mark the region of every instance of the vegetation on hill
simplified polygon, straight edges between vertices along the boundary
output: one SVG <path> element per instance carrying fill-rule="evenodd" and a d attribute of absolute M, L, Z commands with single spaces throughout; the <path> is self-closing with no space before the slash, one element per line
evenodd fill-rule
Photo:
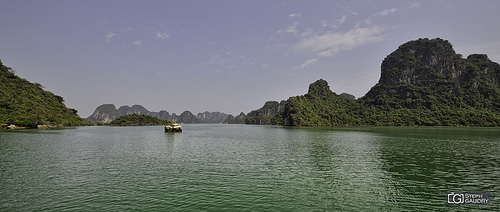
<path fill-rule="evenodd" d="M 105 124 L 110 122 L 116 119 L 121 116 L 134 113 L 138 114 L 142 114 L 152 116 L 162 120 L 174 120 L 180 123 L 220 123 L 224 121 L 228 116 L 227 114 L 219 112 L 209 112 L 199 113 L 195 116 L 194 114 L 189 111 L 185 111 L 179 115 L 177 115 L 174 113 L 170 114 L 170 113 L 164 110 L 157 112 L 150 111 L 140 105 L 133 105 L 132 107 L 126 106 L 128 105 L 121 106 L 117 109 L 114 104 L 104 104 L 97 107 L 92 115 L 91 115 L 85 120 L 98 124 Z"/>
<path fill-rule="evenodd" d="M 228 124 L 245 124 L 246 117 L 245 113 L 241 112 L 240 114 L 235 117 L 232 115 L 228 115 L 228 116 L 223 122 L 223 123 Z"/>
<path fill-rule="evenodd" d="M 228 114 L 227 114 L 219 112 L 212 112 L 205 111 L 205 112 L 196 114 L 196 117 L 199 121 L 201 123 L 223 123 L 225 119 L 230 115 Z"/>
<path fill-rule="evenodd" d="M 77 115 L 76 109 L 70 109 L 65 106 L 63 97 L 55 95 L 52 92 L 43 90 L 43 86 L 38 83 L 32 83 L 25 79 L 18 77 L 11 68 L 3 65 L 0 60 L 0 127 L 4 127 L 8 125 L 13 125 L 31 128 L 35 128 L 39 125 L 66 126 L 88 125 L 89 123 Z"/>
<path fill-rule="evenodd" d="M 289 98 L 279 112 L 270 115 L 252 112 L 247 115 L 247 120 L 262 119 L 271 119 L 273 124 L 296 126 L 358 126 L 363 125 L 380 126 L 500 126 L 500 65 L 488 59 L 487 55 L 475 54 L 471 55 L 465 59 L 454 51 L 449 41 L 438 39 L 421 39 L 408 42 L 402 45 L 395 51 L 386 57 L 382 63 L 380 80 L 365 96 L 357 100 L 349 96 L 336 94 L 330 90 L 326 81 L 319 80 L 310 85 L 308 93 L 304 95 Z"/>
<path fill-rule="evenodd" d="M 489 60 L 486 55 L 473 54 L 465 59 L 455 52 L 449 42 L 438 38 L 439 39 L 421 39 L 403 44 L 395 51 L 386 57 L 382 64 L 380 80 L 359 102 L 366 107 L 366 124 L 373 125 L 414 125 L 437 126 L 500 126 L 500 65 Z"/>
<path fill-rule="evenodd" d="M 110 122 L 108 125 L 117 126 L 147 126 L 160 125 L 164 125 L 171 124 L 171 121 L 167 120 L 161 120 L 155 117 L 154 117 L 147 115 L 142 114 L 140 115 L 134 113 L 134 114 L 125 115 L 118 118 Z"/>
<path fill-rule="evenodd" d="M 263 107 L 257 110 L 251 111 L 246 117 L 244 121 L 244 123 L 249 124 L 276 124 L 276 121 L 274 116 L 284 107 L 285 101 L 283 101 L 280 103 L 276 101 L 269 101 L 265 103 Z M 233 121 L 237 121 L 237 118 L 236 120 Z M 244 117 L 246 116 L 241 116 Z"/>
<path fill-rule="evenodd" d="M 321 79 L 310 85 L 308 93 L 302 96 L 291 97 L 286 101 L 285 108 L 278 117 L 283 121 L 279 122 L 280 119 L 274 119 L 276 124 L 280 124 L 294 126 L 344 126 L 363 125 L 363 120 L 359 113 L 360 111 L 360 105 L 356 103 L 356 101 L 337 94 L 331 91 L 326 81 Z"/>

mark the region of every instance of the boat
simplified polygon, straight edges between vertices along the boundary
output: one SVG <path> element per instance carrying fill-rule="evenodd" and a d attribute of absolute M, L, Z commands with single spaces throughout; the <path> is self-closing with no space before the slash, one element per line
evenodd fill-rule
<path fill-rule="evenodd" d="M 165 125 L 165 132 L 182 132 L 182 128 L 179 124 L 175 123 L 173 123 L 171 124 Z"/>

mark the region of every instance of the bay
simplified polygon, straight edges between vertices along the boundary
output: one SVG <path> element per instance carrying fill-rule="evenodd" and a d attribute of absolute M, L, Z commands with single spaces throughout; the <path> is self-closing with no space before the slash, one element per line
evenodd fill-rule
<path fill-rule="evenodd" d="M 365 128 L 295 128 L 271 126 L 199 124 L 185 124 L 183 133 L 164 133 L 162 126 L 140 127 L 81 127 L 56 130 L 34 130 L 0 131 L 0 211 L 265 211 L 345 211 L 430 210 L 485 210 L 498 211 L 500 207 L 500 128 L 369 127 Z M 490 205 L 447 205 L 447 192 L 468 191 L 491 192 Z"/>

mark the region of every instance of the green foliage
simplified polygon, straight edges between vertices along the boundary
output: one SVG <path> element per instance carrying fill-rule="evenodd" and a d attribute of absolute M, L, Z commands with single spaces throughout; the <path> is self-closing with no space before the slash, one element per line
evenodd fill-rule
<path fill-rule="evenodd" d="M 249 124 L 280 124 L 275 121 L 277 121 L 275 117 L 279 112 L 281 110 L 285 103 L 283 102 L 279 103 L 276 101 L 269 101 L 265 103 L 263 107 L 257 110 L 252 111 L 245 117 L 244 118 L 244 123 Z"/>
<path fill-rule="evenodd" d="M 224 119 L 224 123 L 231 124 L 245 124 L 246 115 L 242 112 L 240 114 L 235 117 L 231 115 L 229 115 L 226 119 L 225 121 Z"/>
<path fill-rule="evenodd" d="M 310 86 L 308 93 L 303 96 L 292 97 L 287 100 L 284 109 L 277 118 L 282 117 L 282 124 L 294 126 L 346 126 L 361 125 L 362 122 L 360 105 L 356 103 L 356 101 L 334 93 L 330 90 L 326 81 L 322 80 L 319 80 Z"/>
<path fill-rule="evenodd" d="M 76 110 L 67 108 L 63 103 L 64 99 L 48 91 L 43 90 L 43 86 L 38 83 L 32 83 L 15 75 L 11 69 L 0 63 L 0 123 L 5 124 L 35 128 L 40 125 L 71 126 L 88 125 L 89 123 L 77 115 Z"/>
<path fill-rule="evenodd" d="M 381 80 L 359 101 L 362 105 L 366 106 L 369 112 L 365 118 L 366 125 L 385 125 L 398 126 L 402 125 L 447 126 L 500 126 L 500 120 L 500 65 L 489 60 L 486 55 L 471 55 L 466 59 L 455 53 L 450 44 L 442 39 L 420 39 L 404 44 L 383 61 Z"/>
<path fill-rule="evenodd" d="M 183 123 L 199 123 L 200 120 L 193 114 L 189 111 L 184 111 L 184 112 L 180 114 L 178 122 L 179 121 L 181 121 Z"/>
<path fill-rule="evenodd" d="M 489 60 L 486 55 L 474 54 L 464 59 L 454 51 L 451 44 L 446 40 L 438 39 L 421 39 L 403 44 L 395 51 L 386 57 L 382 63 L 380 81 L 366 95 L 358 100 L 352 100 L 336 94 L 330 90 L 326 81 L 320 80 L 310 85 L 308 93 L 302 96 L 291 97 L 287 100 L 283 110 L 272 119 L 277 123 L 294 126 L 358 126 L 362 125 L 381 126 L 500 126 L 500 65 Z"/>
<path fill-rule="evenodd" d="M 114 120 L 109 123 L 109 125 L 116 126 L 145 126 L 160 125 L 164 125 L 171 124 L 172 122 L 168 120 L 161 120 L 155 117 L 147 115 L 142 114 L 140 115 L 133 113 L 135 114 L 131 114 L 119 117 L 119 118 Z"/>

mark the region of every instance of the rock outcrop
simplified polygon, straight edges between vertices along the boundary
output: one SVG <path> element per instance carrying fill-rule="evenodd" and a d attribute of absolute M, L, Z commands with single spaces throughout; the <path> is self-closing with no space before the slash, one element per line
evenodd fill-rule
<path fill-rule="evenodd" d="M 157 113 L 148 111 L 147 109 L 140 105 L 133 105 L 132 107 L 126 106 L 121 106 L 118 110 L 118 112 L 122 115 L 136 114 L 141 115 L 141 114 L 153 116 L 153 117 L 157 116 Z"/>
<path fill-rule="evenodd" d="M 246 114 L 242 112 L 240 114 L 235 117 L 232 115 L 228 115 L 228 117 L 222 122 L 225 124 L 245 124 Z"/>
<path fill-rule="evenodd" d="M 95 123 L 100 122 L 104 123 L 108 123 L 122 116 L 120 112 L 116 109 L 115 105 L 111 104 L 104 104 L 98 107 L 97 107 L 93 114 L 87 118 L 85 119 L 88 121 Z"/>
<path fill-rule="evenodd" d="M 276 101 L 267 101 L 262 108 L 250 112 L 246 115 L 245 122 L 247 124 L 262 124 L 266 125 L 269 124 L 273 124 L 273 120 L 278 113 L 283 109 L 286 101 L 281 101 L 280 103 Z"/>
<path fill-rule="evenodd" d="M 354 95 L 346 93 L 341 93 L 340 95 L 345 97 L 346 98 L 350 99 L 355 100 L 356 98 Z"/>
<path fill-rule="evenodd" d="M 148 110 L 140 105 L 133 105 L 132 107 L 126 106 L 120 106 L 117 110 L 114 104 L 105 104 L 96 108 L 93 114 L 85 120 L 95 123 L 108 123 L 122 116 L 133 114 L 144 115 L 152 116 L 161 120 L 174 120 L 180 123 L 222 123 L 228 116 L 227 114 L 219 112 L 208 112 L 200 113 L 196 116 L 189 111 L 185 111 L 179 115 L 162 110 L 159 112 L 153 112 Z"/>
<path fill-rule="evenodd" d="M 266 124 L 270 123 L 295 126 L 358 126 L 362 125 L 407 126 L 500 126 L 500 65 L 490 60 L 483 54 L 473 54 L 464 59 L 460 54 L 456 54 L 449 42 L 440 38 L 432 39 L 426 38 L 408 42 L 402 45 L 383 60 L 381 67 L 381 76 L 379 82 L 362 98 L 355 100 L 354 96 L 345 94 L 338 95 L 330 90 L 327 82 L 320 79 L 309 86 L 308 93 L 302 96 L 290 97 L 275 116 L 271 117 L 275 110 L 269 110 L 277 105 L 276 101 L 258 110 L 250 112 L 247 116 L 248 123 L 255 124 Z"/>
<path fill-rule="evenodd" d="M 189 111 L 184 111 L 184 112 L 180 114 L 179 119 L 178 117 L 177 122 L 182 123 L 198 123 L 200 122 L 198 118 L 193 114 Z"/>
<path fill-rule="evenodd" d="M 310 85 L 308 93 L 302 96 L 290 97 L 286 102 L 284 109 L 276 118 L 279 119 L 281 124 L 288 126 L 344 126 L 361 125 L 360 118 L 357 112 L 359 110 L 359 106 L 356 101 L 337 94 L 330 90 L 328 83 L 325 80 L 321 79 Z"/>
<path fill-rule="evenodd" d="M 196 116 L 200 123 L 223 123 L 223 122 L 229 115 L 224 113 L 218 112 L 210 112 L 206 111 L 202 113 L 198 113 L 197 116 Z"/>
<path fill-rule="evenodd" d="M 420 39 L 403 44 L 395 51 L 386 57 L 382 63 L 380 80 L 360 101 L 363 105 L 367 106 L 372 110 L 372 114 L 379 114 L 385 111 L 389 111 L 385 116 L 371 117 L 367 118 L 367 124 L 374 125 L 385 123 L 393 125 L 483 126 L 500 126 L 500 64 L 490 61 L 485 54 L 472 54 L 465 59 L 454 51 L 449 41 L 438 39 Z"/>

